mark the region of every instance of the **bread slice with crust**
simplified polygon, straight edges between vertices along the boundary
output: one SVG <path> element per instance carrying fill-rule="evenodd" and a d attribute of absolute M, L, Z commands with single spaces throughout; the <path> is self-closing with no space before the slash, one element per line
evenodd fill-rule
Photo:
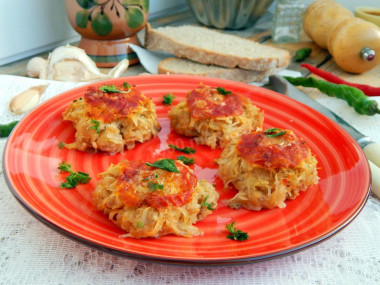
<path fill-rule="evenodd" d="M 150 50 L 156 50 L 169 52 L 181 58 L 186 58 L 199 63 L 217 65 L 232 68 L 239 67 L 244 69 L 264 71 L 269 69 L 284 68 L 290 63 L 290 56 L 288 51 L 270 46 L 258 43 L 248 39 L 215 31 L 207 28 L 187 25 L 176 27 L 169 26 L 153 29 L 147 24 L 145 36 L 145 47 Z"/>
<path fill-rule="evenodd" d="M 214 65 L 207 65 L 195 62 L 185 59 L 170 57 L 161 61 L 158 66 L 158 74 L 182 74 L 204 76 L 220 78 L 243 82 L 258 82 L 262 81 L 266 77 L 276 73 L 279 69 L 271 69 L 264 71 L 249 70 L 238 68 L 230 68 L 222 67 Z"/>

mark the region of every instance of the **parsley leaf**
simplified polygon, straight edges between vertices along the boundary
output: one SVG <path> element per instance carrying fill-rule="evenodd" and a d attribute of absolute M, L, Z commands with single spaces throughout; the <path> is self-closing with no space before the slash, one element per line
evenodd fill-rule
<path fill-rule="evenodd" d="M 103 86 L 99 87 L 99 90 L 103 92 L 110 93 L 121 93 L 121 91 L 116 88 L 115 85 L 101 85 Z"/>
<path fill-rule="evenodd" d="M 177 168 L 173 159 L 160 159 L 162 160 L 157 160 L 157 161 L 151 164 L 147 162 L 146 161 L 146 165 L 158 168 L 171 172 L 179 173 L 179 171 Z"/>
<path fill-rule="evenodd" d="M 58 146 L 59 146 L 60 149 L 64 148 L 65 144 L 65 143 L 61 141 Z"/>
<path fill-rule="evenodd" d="M 158 183 L 153 181 L 148 181 L 148 188 L 151 190 L 148 192 L 153 192 L 158 190 L 162 190 L 164 186 L 164 185 Z"/>
<path fill-rule="evenodd" d="M 131 87 L 131 86 L 128 82 L 124 82 L 123 85 L 124 87 L 130 89 Z"/>
<path fill-rule="evenodd" d="M 70 172 L 70 173 L 72 172 L 71 165 L 72 164 L 68 164 L 64 161 L 63 161 L 59 164 L 58 169 L 62 171 L 60 172 Z"/>
<path fill-rule="evenodd" d="M 90 129 L 95 130 L 96 130 L 96 133 L 99 133 L 99 130 L 100 122 L 96 120 L 92 119 L 91 118 L 91 123 L 94 125 L 90 127 Z"/>
<path fill-rule="evenodd" d="M 65 178 L 65 182 L 62 182 L 60 186 L 62 188 L 67 188 L 72 189 L 70 188 L 75 188 L 79 183 L 82 184 L 88 183 L 91 179 L 87 173 L 81 172 L 80 171 L 76 172 L 71 169 L 71 164 L 67 164 L 64 160 L 59 164 L 58 169 L 62 172 L 69 172 L 70 174 Z"/>
<path fill-rule="evenodd" d="M 172 148 L 178 151 L 186 153 L 187 154 L 194 153 L 197 151 L 192 147 L 190 147 L 180 148 L 174 145 L 169 145 L 171 144 L 167 145 L 171 148 Z"/>
<path fill-rule="evenodd" d="M 139 220 L 136 224 L 136 228 L 143 228 L 144 227 L 144 223 L 140 221 Z"/>
<path fill-rule="evenodd" d="M 275 137 L 280 136 L 286 133 L 286 131 L 279 128 L 268 128 L 270 129 L 266 129 L 264 132 L 267 137 Z"/>
<path fill-rule="evenodd" d="M 171 93 L 169 93 L 165 95 L 164 94 L 162 103 L 165 105 L 171 105 L 173 103 L 173 99 L 176 97 Z"/>
<path fill-rule="evenodd" d="M 223 87 L 218 87 L 216 88 L 218 92 L 218 93 L 225 96 L 226 95 L 228 95 L 232 93 L 231 91 L 227 90 Z"/>
<path fill-rule="evenodd" d="M 216 209 L 213 207 L 215 204 L 216 203 L 207 203 L 207 200 L 209 196 L 207 195 L 205 199 L 202 203 L 201 206 L 206 206 L 207 208 L 208 209 L 213 211 L 214 210 Z"/>
<path fill-rule="evenodd" d="M 183 163 L 187 165 L 194 164 L 195 160 L 194 162 L 194 158 L 189 158 L 185 156 L 179 156 L 178 155 L 177 160 L 181 160 Z"/>
<path fill-rule="evenodd" d="M 235 226 L 236 222 L 234 221 L 231 223 L 226 224 L 226 229 L 227 229 L 229 233 L 226 237 L 232 240 L 236 240 L 241 241 L 247 240 L 249 237 L 249 236 L 246 232 L 242 232 L 242 231 L 235 228 Z"/>

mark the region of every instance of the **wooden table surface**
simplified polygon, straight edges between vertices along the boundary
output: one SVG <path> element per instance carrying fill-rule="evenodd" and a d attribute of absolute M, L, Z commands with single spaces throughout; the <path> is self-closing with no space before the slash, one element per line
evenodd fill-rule
<path fill-rule="evenodd" d="M 271 31 L 271 25 L 272 15 L 269 11 L 253 27 L 242 30 L 224 30 L 221 32 L 233 34 L 260 42 L 264 44 L 273 45 L 288 50 L 292 57 L 297 50 L 303 47 L 310 47 L 312 51 L 311 55 L 303 62 L 308 63 L 330 72 L 346 80 L 359 83 L 367 84 L 375 86 L 380 86 L 380 65 L 371 70 L 359 75 L 346 72 L 339 68 L 332 57 L 327 51 L 320 48 L 315 44 L 303 33 L 301 35 L 301 40 L 299 43 L 277 44 L 273 44 L 270 37 Z M 186 24 L 191 24 L 200 25 L 188 9 L 182 12 L 149 21 L 153 28 L 167 25 L 176 26 Z M 0 74 L 4 74 L 22 76 L 26 76 L 26 66 L 30 58 L 26 58 L 0 67 Z M 145 72 L 145 69 L 139 64 L 130 66 L 123 76 L 134 75 Z M 309 76 L 309 72 L 305 69 L 300 67 L 300 63 L 291 62 L 287 69 L 301 72 L 303 76 Z M 318 90 L 310 88 L 300 88 L 303 92 L 313 97 L 313 94 L 321 94 Z M 48 57 L 49 51 L 35 56 Z M 101 69 L 101 71 L 108 72 L 108 69 Z"/>

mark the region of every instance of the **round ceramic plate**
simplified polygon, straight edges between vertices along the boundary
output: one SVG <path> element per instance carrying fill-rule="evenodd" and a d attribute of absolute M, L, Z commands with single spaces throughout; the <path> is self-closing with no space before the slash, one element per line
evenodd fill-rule
<path fill-rule="evenodd" d="M 159 121 L 162 127 L 158 137 L 137 146 L 132 150 L 115 155 L 100 153 L 95 154 L 59 148 L 59 142 L 73 142 L 75 132 L 71 123 L 62 120 L 62 113 L 73 100 L 83 96 L 87 86 L 80 87 L 61 94 L 45 102 L 31 112 L 16 126 L 8 140 L 4 153 L 3 161 L 7 182 L 13 194 L 24 207 L 41 221 L 67 236 L 90 246 L 126 257 L 159 262 L 187 264 L 235 264 L 262 260 L 291 253 L 315 244 L 331 236 L 355 218 L 365 204 L 370 188 L 370 173 L 368 163 L 361 149 L 346 132 L 330 120 L 310 108 L 282 95 L 265 89 L 231 81 L 201 77 L 170 75 L 154 75 L 129 77 L 94 83 L 94 85 L 131 83 L 135 85 L 156 104 Z M 293 130 L 296 135 L 304 139 L 318 159 L 319 182 L 295 199 L 286 202 L 286 207 L 260 211 L 236 210 L 228 208 L 227 201 L 237 192 L 232 188 L 225 189 L 217 174 L 217 166 L 214 160 L 222 153 L 220 149 L 213 150 L 206 146 L 199 146 L 191 139 L 176 135 L 171 129 L 167 114 L 171 107 L 162 104 L 163 95 L 172 92 L 175 96 L 174 105 L 185 98 L 187 91 L 196 87 L 199 82 L 237 92 L 250 98 L 255 105 L 265 111 L 264 128 L 276 127 Z M 124 159 L 154 161 L 160 158 L 174 158 L 182 153 L 168 148 L 168 143 L 181 147 L 190 146 L 196 148 L 195 159 L 194 172 L 199 179 L 204 178 L 216 186 L 220 198 L 216 211 L 195 225 L 205 232 L 203 236 L 187 238 L 170 235 L 157 239 L 148 238 L 139 240 L 119 237 L 125 233 L 118 228 L 101 212 L 96 209 L 92 201 L 92 193 L 99 178 L 97 174 L 106 170 L 110 165 Z M 74 189 L 62 189 L 58 186 L 64 180 L 57 167 L 62 160 L 71 164 L 74 170 L 90 173 L 91 181 Z M 249 234 L 249 239 L 243 242 L 227 239 L 226 224 L 236 220 L 236 227 Z"/>

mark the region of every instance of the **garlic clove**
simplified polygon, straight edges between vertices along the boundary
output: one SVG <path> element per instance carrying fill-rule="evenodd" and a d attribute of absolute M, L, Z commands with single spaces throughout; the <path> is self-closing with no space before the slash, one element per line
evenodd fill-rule
<path fill-rule="evenodd" d="M 44 70 L 46 69 L 47 65 L 47 60 L 41 57 L 33 57 L 28 63 L 26 67 L 26 73 L 28 77 L 38 78 L 43 71 Z"/>
<path fill-rule="evenodd" d="M 95 74 L 90 72 L 82 62 L 75 60 L 66 60 L 58 62 L 54 65 L 54 80 L 61 81 L 70 81 L 85 82 L 94 80 L 105 79 L 109 76 Z"/>
<path fill-rule="evenodd" d="M 127 59 L 123 59 L 123 60 L 119 62 L 116 66 L 109 71 L 108 76 L 111 78 L 115 78 L 119 77 L 128 69 L 129 65 L 129 60 Z"/>
<path fill-rule="evenodd" d="M 45 84 L 47 85 L 43 85 L 31 87 L 24 91 L 13 97 L 9 105 L 9 110 L 15 114 L 19 114 L 24 113 L 30 110 L 34 107 L 39 103 L 40 97 L 47 87 L 49 85 Z"/>
<path fill-rule="evenodd" d="M 105 79 L 109 78 L 109 76 L 100 72 L 93 60 L 87 55 L 83 49 L 69 45 L 65 45 L 55 49 L 49 54 L 47 67 L 46 74 L 46 79 L 56 80 L 63 81 L 92 81 L 101 79 Z"/>

